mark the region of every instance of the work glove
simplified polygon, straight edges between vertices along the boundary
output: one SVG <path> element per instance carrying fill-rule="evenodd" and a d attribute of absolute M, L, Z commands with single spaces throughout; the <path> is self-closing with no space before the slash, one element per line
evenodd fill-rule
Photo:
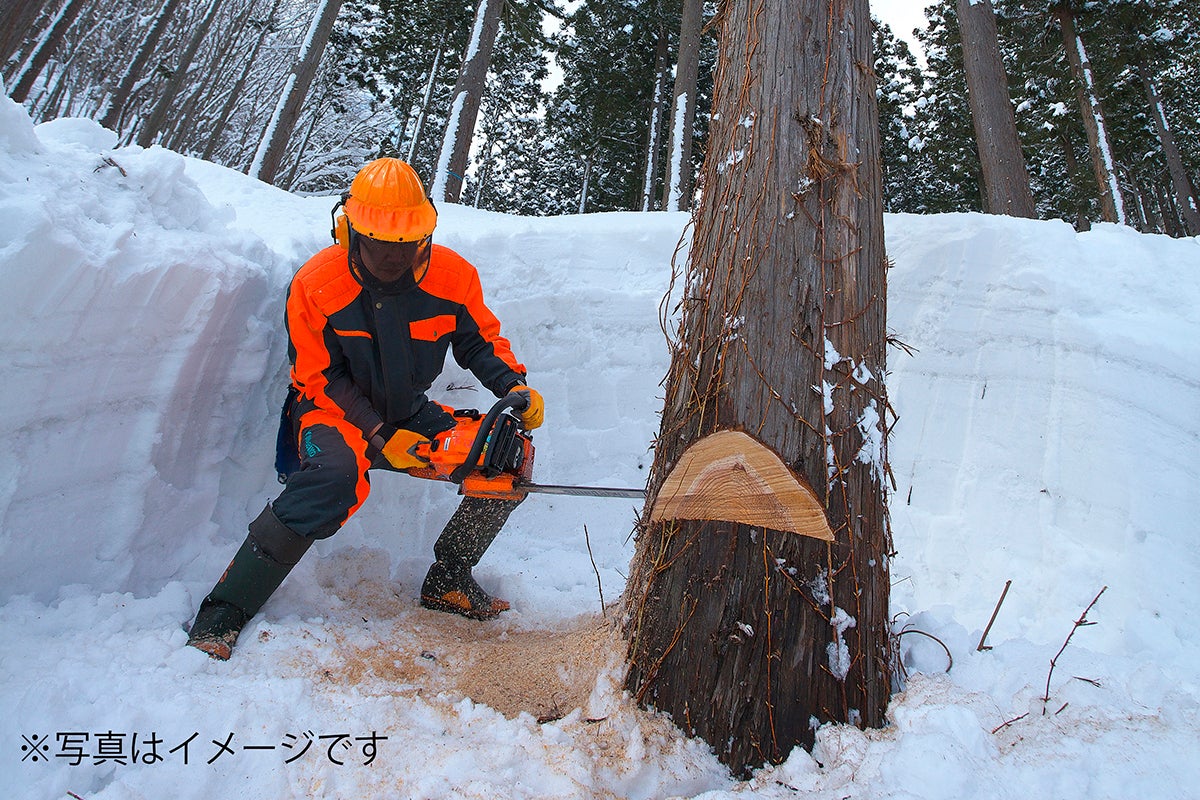
<path fill-rule="evenodd" d="M 384 440 L 380 451 L 392 467 L 399 470 L 427 467 L 430 463 L 428 458 L 417 454 L 417 448 L 422 445 L 431 445 L 430 439 L 416 432 L 405 429 L 398 429 L 392 426 L 385 425 L 379 429 L 374 438 Z"/>
<path fill-rule="evenodd" d="M 532 430 L 542 425 L 544 418 L 544 402 L 542 396 L 537 391 L 526 385 L 519 384 L 509 390 L 524 397 L 528 402 L 524 410 L 517 412 L 526 430 Z"/>

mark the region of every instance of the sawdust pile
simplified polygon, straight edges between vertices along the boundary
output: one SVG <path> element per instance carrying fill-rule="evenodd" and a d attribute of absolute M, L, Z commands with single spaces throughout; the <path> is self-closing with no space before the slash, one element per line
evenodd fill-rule
<path fill-rule="evenodd" d="M 510 718 L 525 712 L 542 721 L 558 719 L 579 708 L 587 714 L 588 700 L 602 671 L 615 668 L 623 659 L 624 647 L 614 625 L 597 615 L 579 618 L 556 630 L 516 630 L 502 620 L 480 623 L 445 614 L 418 609 L 371 623 L 369 646 L 362 643 L 364 635 L 343 636 L 333 663 L 321 666 L 321 679 L 356 685 L 365 692 L 390 695 L 465 698 L 490 707 Z"/>

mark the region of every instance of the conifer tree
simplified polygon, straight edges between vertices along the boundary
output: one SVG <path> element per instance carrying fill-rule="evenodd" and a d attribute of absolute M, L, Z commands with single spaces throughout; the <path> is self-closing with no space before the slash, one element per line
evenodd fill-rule
<path fill-rule="evenodd" d="M 916 103 L 912 127 L 922 143 L 924 153 L 928 155 L 928 168 L 921 186 L 913 191 L 920 196 L 921 208 L 929 213 L 957 211 L 982 211 L 982 198 L 980 164 L 975 145 L 962 58 L 961 39 L 953 0 L 940 0 L 926 9 L 928 24 L 925 30 L 917 32 L 927 59 L 926 79 Z"/>
<path fill-rule="evenodd" d="M 1034 217 L 1034 204 L 1009 92 L 1008 79 L 1001 58 L 996 24 L 991 0 L 957 0 L 957 13 L 964 58 L 964 68 L 978 154 L 980 159 L 984 207 L 988 213 L 1025 217 Z"/>
<path fill-rule="evenodd" d="M 867 0 L 833 4 L 819 0 L 729 0 L 723 11 L 712 131 L 688 264 L 682 323 L 673 355 L 648 498 L 626 596 L 630 661 L 627 685 L 639 702 L 670 713 L 677 726 L 710 742 L 717 756 L 739 776 L 766 762 L 779 763 L 798 745 L 812 747 L 816 728 L 829 719 L 872 727 L 883 725 L 893 668 L 887 609 L 889 541 L 886 509 L 885 270 L 875 88 L 871 69 L 871 26 Z M 736 450 L 690 469 L 681 465 L 694 444 L 714 441 L 749 443 L 781 474 L 790 469 L 812 487 L 811 511 L 830 528 L 819 539 L 779 525 L 785 503 Z M 667 479 L 678 467 L 696 482 L 695 507 L 674 517 L 655 517 L 657 502 L 680 498 Z M 735 512 L 740 500 L 765 511 L 756 525 Z"/>
<path fill-rule="evenodd" d="M 889 26 L 874 19 L 874 50 L 881 137 L 881 159 L 885 212 L 924 213 L 928 211 L 926 193 L 921 190 L 930 170 L 925 146 L 914 123 L 914 112 L 920 99 L 923 80 L 919 66 L 907 43 L 895 35 Z"/>
<path fill-rule="evenodd" d="M 552 147 L 570 155 L 573 163 L 564 164 L 563 180 L 576 211 L 639 209 L 644 176 L 649 114 L 655 82 L 655 44 L 660 25 L 661 7 L 653 3 L 640 3 L 633 0 L 585 0 L 564 23 L 564 29 L 556 37 L 556 59 L 564 75 L 546 110 L 547 135 Z"/>

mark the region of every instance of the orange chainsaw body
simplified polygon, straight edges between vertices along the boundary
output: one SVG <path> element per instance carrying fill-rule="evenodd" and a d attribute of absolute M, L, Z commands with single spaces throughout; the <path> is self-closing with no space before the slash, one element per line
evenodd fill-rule
<path fill-rule="evenodd" d="M 485 419 L 475 410 L 459 410 L 454 412 L 456 427 L 436 435 L 430 444 L 418 446 L 416 456 L 429 459 L 429 466 L 405 470 L 410 475 L 421 478 L 457 483 L 463 496 L 520 501 L 527 493 L 517 485 L 531 481 L 534 458 L 534 448 L 530 435 L 520 427 L 516 419 L 506 414 L 501 414 L 492 425 L 474 468 L 459 481 L 454 474 L 467 462 Z"/>

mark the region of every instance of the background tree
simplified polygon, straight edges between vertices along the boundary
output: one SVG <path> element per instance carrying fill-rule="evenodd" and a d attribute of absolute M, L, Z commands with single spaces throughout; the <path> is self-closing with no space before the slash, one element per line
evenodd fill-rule
<path fill-rule="evenodd" d="M 556 207 L 552 161 L 546 154 L 541 113 L 545 100 L 543 86 L 548 76 L 547 40 L 542 30 L 542 12 L 538 4 L 508 2 L 506 7 L 488 84 L 481 107 L 481 125 L 477 132 L 478 156 L 475 162 L 475 181 L 468 186 L 466 201 L 478 207 L 528 214 L 550 214 Z"/>
<path fill-rule="evenodd" d="M 731 0 L 723 5 L 713 119 L 687 272 L 682 322 L 667 381 L 666 403 L 651 476 L 648 510 L 686 446 L 718 430 L 741 429 L 767 445 L 815 489 L 836 538 L 829 542 L 739 523 L 677 520 L 652 523 L 644 513 L 626 597 L 630 640 L 628 687 L 639 701 L 669 713 L 686 732 L 703 737 L 736 773 L 785 758 L 795 744 L 813 745 L 815 725 L 834 720 L 869 726 L 883 725 L 893 663 L 887 611 L 889 540 L 885 480 L 885 269 L 875 86 L 871 69 L 871 27 L 867 0 L 831 4 L 817 0 Z"/>
<path fill-rule="evenodd" d="M 962 57 L 961 39 L 954 0 L 940 0 L 926 9 L 928 24 L 925 30 L 918 32 L 918 38 L 924 48 L 927 62 L 926 79 L 914 108 L 912 128 L 929 160 L 924 181 L 912 190 L 924 213 L 982 211 L 982 193 L 980 163 L 975 144 Z"/>
<path fill-rule="evenodd" d="M 194 59 L 201 44 L 207 35 L 221 8 L 223 0 L 211 0 L 210 4 L 196 25 L 174 68 L 170 72 L 169 78 L 164 88 L 155 101 L 151 113 L 140 125 L 136 141 L 141 146 L 146 147 L 152 144 L 161 133 L 173 104 L 183 88 Z"/>
<path fill-rule="evenodd" d="M 459 202 L 481 102 L 504 7 L 504 0 L 478 0 L 470 40 L 451 97 L 451 104 L 439 158 L 432 182 L 431 195 L 441 200 Z"/>
<path fill-rule="evenodd" d="M 561 31 L 554 37 L 556 61 L 564 74 L 546 107 L 546 135 L 551 149 L 561 154 L 559 177 L 562 193 L 571 199 L 571 206 L 562 211 L 639 210 L 644 182 L 647 134 L 656 76 L 655 52 L 663 5 L 627 0 L 585 0 L 565 20 Z"/>
<path fill-rule="evenodd" d="M 877 103 L 880 117 L 881 159 L 885 212 L 927 213 L 927 193 L 923 190 L 930 178 L 933 167 L 929 160 L 916 118 L 917 105 L 922 103 L 924 80 L 915 57 L 905 41 L 896 37 L 889 26 L 874 20 L 875 71 L 877 82 Z"/>
<path fill-rule="evenodd" d="M 1050 9 L 1061 29 L 1065 50 L 1074 80 L 1080 111 L 1088 138 L 1091 159 L 1099 192 L 1102 216 L 1105 221 L 1125 224 L 1127 218 L 1123 193 L 1120 183 L 1117 164 L 1098 85 L 1082 36 L 1076 25 L 1076 10 L 1072 0 L 1057 0 Z"/>
<path fill-rule="evenodd" d="M 1028 218 L 1036 216 L 1029 180 L 1008 87 L 1008 80 L 1001 57 L 994 14 L 990 0 L 956 0 L 964 59 L 964 68 L 983 186 L 983 203 L 985 212 Z"/>
<path fill-rule="evenodd" d="M 665 167 L 663 209 L 673 211 L 686 210 L 691 207 L 693 126 L 695 121 L 701 52 L 701 35 L 704 19 L 704 0 L 683 0 L 680 22 L 679 49 L 668 128 L 669 135 Z"/>
<path fill-rule="evenodd" d="M 147 64 L 182 0 L 164 0 L 152 21 L 133 58 L 120 76 L 117 84 L 105 100 L 105 104 L 99 114 L 99 122 L 103 126 L 119 132 L 121 120 L 136 82 L 142 77 Z"/>
<path fill-rule="evenodd" d="M 48 0 L 6 0 L 0 7 L 0 64 L 7 64 L 28 42 L 28 33 L 44 9 L 48 4 Z"/>
<path fill-rule="evenodd" d="M 280 168 L 287 145 L 299 117 L 313 79 L 319 66 L 343 0 L 320 0 L 305 38 L 281 90 L 272 115 L 263 134 L 253 161 L 247 173 L 266 182 L 273 183 Z"/>

